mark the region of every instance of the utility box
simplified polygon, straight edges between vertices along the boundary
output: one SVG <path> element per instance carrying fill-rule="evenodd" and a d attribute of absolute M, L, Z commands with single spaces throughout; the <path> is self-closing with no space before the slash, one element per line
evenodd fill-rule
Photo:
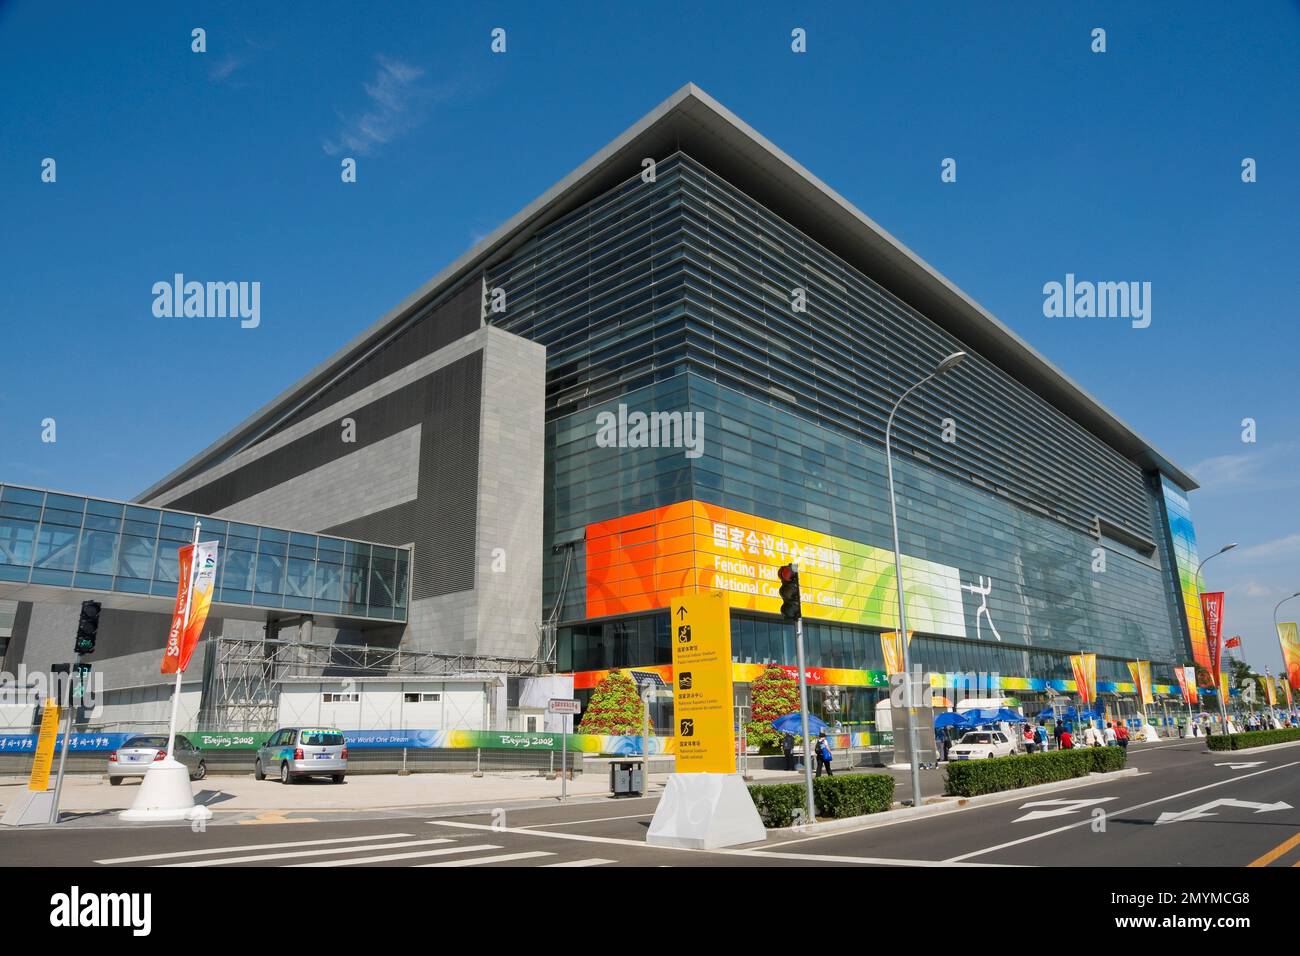
<path fill-rule="evenodd" d="M 644 761 L 613 761 L 610 765 L 610 783 L 611 793 L 616 796 L 623 795 L 643 795 L 645 790 L 644 783 Z"/>

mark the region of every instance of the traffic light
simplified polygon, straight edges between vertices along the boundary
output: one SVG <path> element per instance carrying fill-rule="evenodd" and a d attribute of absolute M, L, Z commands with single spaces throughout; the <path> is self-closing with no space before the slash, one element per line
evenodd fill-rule
<path fill-rule="evenodd" d="M 81 606 L 81 611 L 75 641 L 75 654 L 84 655 L 92 654 L 95 650 L 101 607 L 100 603 L 95 601 L 84 601 Z"/>
<path fill-rule="evenodd" d="M 799 578 L 798 572 L 793 565 L 788 564 L 780 567 L 778 571 L 778 576 L 781 582 L 779 592 L 782 602 L 781 613 L 787 620 L 796 621 L 802 618 Z"/>

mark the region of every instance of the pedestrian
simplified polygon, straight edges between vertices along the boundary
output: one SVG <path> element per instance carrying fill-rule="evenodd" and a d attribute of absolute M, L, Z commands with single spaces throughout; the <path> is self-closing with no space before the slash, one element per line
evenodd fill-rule
<path fill-rule="evenodd" d="M 1130 732 L 1126 722 L 1120 722 L 1115 731 L 1117 745 L 1126 751 L 1130 740 Z"/>
<path fill-rule="evenodd" d="M 792 733 L 787 732 L 782 735 L 781 745 L 784 756 L 786 772 L 795 770 L 794 753 L 795 740 Z"/>
<path fill-rule="evenodd" d="M 1037 750 L 1036 741 L 1033 729 L 1031 725 L 1027 723 L 1022 727 L 1022 741 L 1025 752 L 1031 754 Z"/>
<path fill-rule="evenodd" d="M 1062 749 L 1062 740 L 1064 732 L 1064 722 L 1058 718 L 1054 722 L 1053 734 L 1055 742 L 1056 749 Z"/>
<path fill-rule="evenodd" d="M 828 776 L 833 776 L 831 765 L 833 757 L 824 731 L 820 731 L 816 744 L 817 770 L 817 776 L 820 777 L 824 769 Z"/>
<path fill-rule="evenodd" d="M 1116 730 L 1111 722 L 1107 722 L 1104 734 L 1104 742 L 1106 746 L 1117 746 L 1118 738 Z"/>
<path fill-rule="evenodd" d="M 1039 750 L 1042 752 L 1047 752 L 1047 746 L 1048 736 L 1044 724 L 1040 721 L 1035 730 L 1035 740 Z"/>
<path fill-rule="evenodd" d="M 1064 750 L 1069 750 L 1074 748 L 1073 738 L 1068 728 L 1062 730 L 1058 738 L 1058 748 Z"/>

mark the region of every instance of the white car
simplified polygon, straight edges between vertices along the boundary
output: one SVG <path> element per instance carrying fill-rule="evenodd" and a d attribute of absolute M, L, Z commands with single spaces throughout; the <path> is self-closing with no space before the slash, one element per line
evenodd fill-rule
<path fill-rule="evenodd" d="M 1002 731 L 969 731 L 950 749 L 949 760 L 961 760 L 980 759 L 1011 755 L 1016 752 L 1016 746 Z"/>

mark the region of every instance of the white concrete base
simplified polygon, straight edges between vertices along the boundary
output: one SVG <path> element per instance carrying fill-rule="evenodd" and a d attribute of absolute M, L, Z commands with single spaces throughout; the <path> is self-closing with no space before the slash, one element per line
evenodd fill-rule
<path fill-rule="evenodd" d="M 207 820 L 212 818 L 212 812 L 208 807 L 195 804 L 188 769 L 177 760 L 165 759 L 151 764 L 146 772 L 135 800 L 131 808 L 118 814 L 121 820 L 130 822 L 151 821 Z"/>
<path fill-rule="evenodd" d="M 695 849 L 712 849 L 765 841 L 766 830 L 743 781 L 738 774 L 673 773 L 669 777 L 646 836 L 648 845 Z"/>
<path fill-rule="evenodd" d="M 1145 739 L 1149 741 L 1157 741 L 1161 739 L 1156 727 L 1150 724 L 1145 724 L 1143 728 Z"/>
<path fill-rule="evenodd" d="M 18 826 L 47 825 L 54 802 L 54 790 L 38 791 L 24 790 L 6 811 L 0 824 L 4 826 Z"/>

